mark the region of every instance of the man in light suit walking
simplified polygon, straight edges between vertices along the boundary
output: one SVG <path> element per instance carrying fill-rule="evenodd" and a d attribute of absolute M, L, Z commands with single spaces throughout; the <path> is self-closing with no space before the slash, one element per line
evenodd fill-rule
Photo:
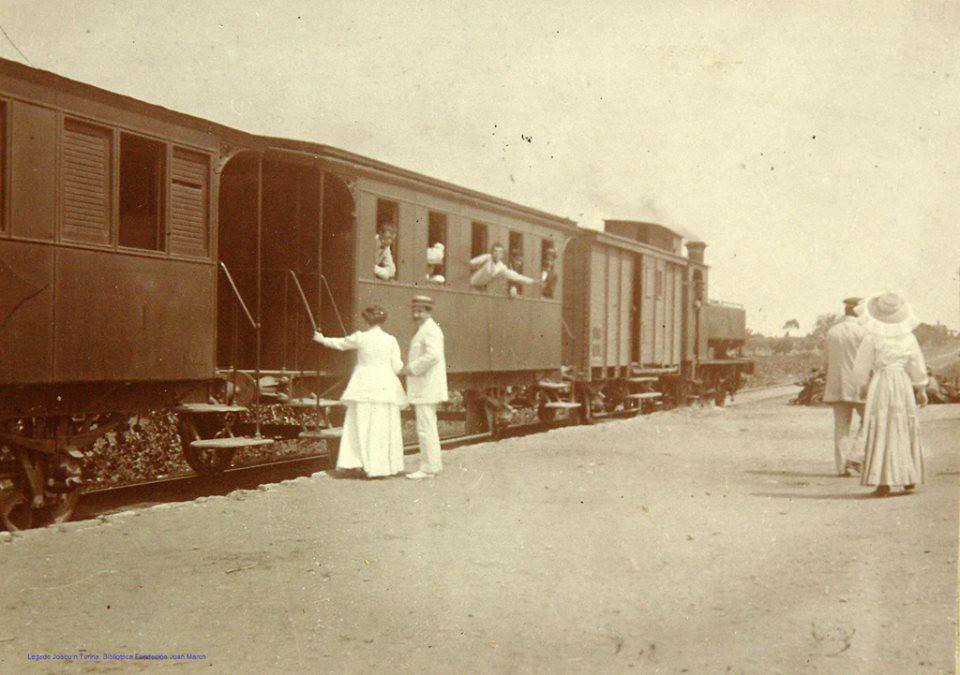
<path fill-rule="evenodd" d="M 839 476 L 850 476 L 850 468 L 859 471 L 861 467 L 860 457 L 853 455 L 849 436 L 853 412 L 858 412 L 861 428 L 863 424 L 864 406 L 862 392 L 853 375 L 853 364 L 860 344 L 865 334 L 865 329 L 859 322 L 856 315 L 856 308 L 861 298 L 844 299 L 845 309 L 844 319 L 829 329 L 826 338 L 827 371 L 823 401 L 832 406 L 834 413 L 834 430 L 835 462 Z"/>
<path fill-rule="evenodd" d="M 417 432 L 420 449 L 420 468 L 406 476 L 411 479 L 417 480 L 435 477 L 442 469 L 441 451 L 437 421 L 437 405 L 448 400 L 448 395 L 443 331 L 432 317 L 434 303 L 430 297 L 417 295 L 412 299 L 412 317 L 418 328 L 410 344 L 407 363 L 402 372 L 406 377 L 408 402 L 415 407 Z"/>

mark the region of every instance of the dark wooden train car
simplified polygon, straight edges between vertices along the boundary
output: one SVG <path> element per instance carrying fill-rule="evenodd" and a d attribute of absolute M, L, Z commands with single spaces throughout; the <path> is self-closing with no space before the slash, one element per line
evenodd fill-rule
<path fill-rule="evenodd" d="M 0 516 L 9 525 L 59 520 L 69 515 L 78 493 L 78 450 L 123 420 L 123 413 L 171 405 L 215 373 L 216 217 L 215 173 L 220 141 L 204 122 L 7 61 L 0 61 L 0 370 Z"/>
<path fill-rule="evenodd" d="M 682 254 L 682 236 L 659 224 L 635 221 L 607 220 L 604 231 L 584 231 L 568 245 L 565 256 L 564 337 L 564 362 L 572 368 L 572 378 L 580 392 L 569 399 L 582 404 L 581 414 L 586 417 L 659 405 L 665 400 L 679 404 L 691 397 L 709 395 L 719 400 L 739 388 L 740 373 L 750 370 L 749 361 L 733 358 L 719 347 L 735 347 L 737 336 L 745 330 L 743 313 L 732 315 L 729 307 L 707 302 L 707 267 L 703 262 L 704 243 L 688 242 L 688 257 Z"/>
<path fill-rule="evenodd" d="M 557 282 L 547 293 L 543 285 L 526 286 L 513 296 L 502 278 L 481 289 L 470 286 L 470 260 L 498 243 L 522 257 L 523 272 L 540 279 L 547 250 L 561 250 L 576 229 L 574 222 L 330 147 L 288 140 L 255 138 L 231 149 L 220 182 L 220 261 L 224 270 L 219 296 L 218 371 L 239 390 L 266 376 L 289 382 L 287 404 L 309 406 L 319 393 L 324 405 L 341 390 L 352 364 L 351 356 L 311 346 L 310 315 L 326 335 L 341 335 L 359 328 L 361 310 L 372 303 L 383 306 L 390 317 L 385 327 L 405 345 L 413 335 L 409 305 L 413 295 L 428 294 L 436 300 L 435 316 L 446 334 L 449 385 L 474 402 L 488 401 L 471 424 L 486 426 L 506 387 L 530 385 L 561 366 L 562 263 L 556 263 Z M 379 235 L 385 226 L 397 232 L 391 250 L 396 269 L 390 279 L 375 275 Z M 440 243 L 445 251 L 441 270 L 428 262 L 427 250 Z"/>

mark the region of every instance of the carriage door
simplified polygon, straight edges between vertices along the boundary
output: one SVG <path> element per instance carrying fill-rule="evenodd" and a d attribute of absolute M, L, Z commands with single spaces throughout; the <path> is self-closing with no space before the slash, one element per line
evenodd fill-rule
<path fill-rule="evenodd" d="M 642 256 L 642 285 L 640 315 L 641 330 L 640 339 L 641 351 L 640 364 L 645 365 L 651 365 L 655 363 L 656 314 L 655 288 L 656 276 L 656 260 L 649 256 Z"/>
<path fill-rule="evenodd" d="M 629 335 L 630 363 L 641 364 L 641 317 L 642 295 L 642 256 L 634 255 L 631 259 L 633 263 L 630 270 L 630 300 L 631 304 L 630 311 Z"/>

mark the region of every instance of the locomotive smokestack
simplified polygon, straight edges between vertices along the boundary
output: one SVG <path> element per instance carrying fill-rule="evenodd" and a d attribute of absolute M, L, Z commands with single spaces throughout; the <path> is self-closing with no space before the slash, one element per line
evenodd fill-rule
<path fill-rule="evenodd" d="M 687 243 L 686 244 L 688 254 L 688 258 L 693 262 L 704 264 L 704 251 L 707 245 L 705 242 L 699 241 L 692 241 Z"/>

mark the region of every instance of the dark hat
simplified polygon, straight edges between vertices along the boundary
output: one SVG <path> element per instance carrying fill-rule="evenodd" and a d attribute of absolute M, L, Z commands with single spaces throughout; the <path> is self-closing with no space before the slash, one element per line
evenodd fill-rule
<path fill-rule="evenodd" d="M 862 298 L 858 297 L 850 297 L 843 301 L 844 305 L 854 307 L 858 306 L 862 302 Z"/>
<path fill-rule="evenodd" d="M 422 295 L 417 295 L 412 298 L 411 303 L 412 307 L 421 307 L 427 309 L 433 309 L 434 305 L 433 299 L 428 296 Z"/>

